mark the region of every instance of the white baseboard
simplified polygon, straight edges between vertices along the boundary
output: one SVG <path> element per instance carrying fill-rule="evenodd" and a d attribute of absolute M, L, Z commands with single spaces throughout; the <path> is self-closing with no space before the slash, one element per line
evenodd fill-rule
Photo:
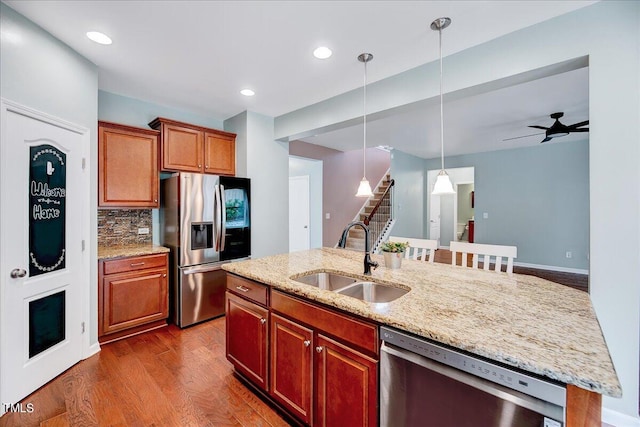
<path fill-rule="evenodd" d="M 586 275 L 590 274 L 588 270 L 571 268 L 564 267 L 543 265 L 517 262 L 514 262 L 514 266 L 516 266 L 536 269 L 561 272 Z"/>
<path fill-rule="evenodd" d="M 602 410 L 602 422 L 610 425 L 616 427 L 640 427 L 640 418 L 636 417 L 632 417 L 610 409 L 603 407 Z"/>
<path fill-rule="evenodd" d="M 84 359 L 88 358 L 96 354 L 101 350 L 100 346 L 98 342 L 95 343 L 89 347 L 88 351 Z"/>

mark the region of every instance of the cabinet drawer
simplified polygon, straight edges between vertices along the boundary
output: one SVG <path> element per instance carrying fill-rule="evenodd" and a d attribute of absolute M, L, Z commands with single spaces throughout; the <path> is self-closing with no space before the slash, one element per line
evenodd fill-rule
<path fill-rule="evenodd" d="M 264 306 L 267 306 L 268 286 L 229 274 L 227 274 L 227 290 Z"/>
<path fill-rule="evenodd" d="M 126 257 L 113 260 L 107 260 L 103 261 L 103 274 L 107 275 L 111 274 L 141 270 L 151 268 L 155 268 L 166 267 L 167 263 L 167 254 L 157 254 L 159 255 L 154 255 L 131 257 Z"/>
<path fill-rule="evenodd" d="M 274 290 L 271 295 L 271 309 L 276 311 L 327 333 L 341 341 L 355 346 L 377 357 L 379 350 L 378 331 L 377 325 L 306 302 L 278 291 Z"/>

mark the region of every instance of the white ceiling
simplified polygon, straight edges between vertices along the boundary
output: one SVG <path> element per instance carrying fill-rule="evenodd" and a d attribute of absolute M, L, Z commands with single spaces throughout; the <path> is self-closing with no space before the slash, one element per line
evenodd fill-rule
<path fill-rule="evenodd" d="M 431 20 L 448 15 L 454 23 L 443 33 L 443 50 L 446 56 L 520 29 L 594 3 L 590 1 L 150 1 L 12 1 L 4 2 L 67 44 L 99 67 L 99 86 L 102 90 L 205 115 L 222 120 L 247 110 L 275 117 L 362 86 L 362 64 L 355 58 L 362 52 L 374 53 L 375 59 L 368 68 L 368 81 L 373 82 L 437 59 L 437 33 L 429 29 Z M 448 155 L 471 150 L 484 151 L 515 146 L 515 142 L 501 144 L 500 139 L 531 133 L 526 124 L 551 125 L 548 113 L 565 111 L 564 124 L 588 119 L 588 89 L 586 70 L 573 72 L 579 77 L 556 76 L 523 85 L 449 103 L 445 106 L 446 148 Z M 438 138 L 437 111 L 427 109 L 372 122 L 368 128 L 367 145 L 385 144 L 424 157 L 438 157 L 438 144 L 422 144 Z M 357 149 L 362 145 L 362 125 L 306 140 L 342 150 Z M 103 31 L 114 40 L 111 46 L 97 45 L 86 38 L 85 33 L 91 30 Z M 311 51 L 321 44 L 333 49 L 334 55 L 326 60 L 314 59 Z M 253 98 L 243 97 L 238 91 L 247 87 L 257 92 Z M 536 143 L 535 138 L 522 138 L 517 144 Z"/>

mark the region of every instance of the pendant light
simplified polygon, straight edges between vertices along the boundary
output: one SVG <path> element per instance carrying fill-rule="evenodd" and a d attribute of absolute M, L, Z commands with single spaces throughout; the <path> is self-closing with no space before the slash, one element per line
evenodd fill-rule
<path fill-rule="evenodd" d="M 442 43 L 442 30 L 448 27 L 451 22 L 451 18 L 446 17 L 436 19 L 432 22 L 430 27 L 431 29 L 439 32 L 439 52 L 440 74 L 440 129 L 441 151 L 441 169 L 437 177 L 437 178 L 432 195 L 442 195 L 455 194 L 451 181 L 444 167 L 444 137 L 443 114 L 443 90 Z"/>
<path fill-rule="evenodd" d="M 363 177 L 359 185 L 356 195 L 356 197 L 369 197 L 373 196 L 370 184 L 366 177 L 366 97 L 367 75 L 367 63 L 373 59 L 373 55 L 369 53 L 362 53 L 357 58 L 359 61 L 364 63 L 364 99 L 363 103 L 364 107 L 363 124 Z"/>

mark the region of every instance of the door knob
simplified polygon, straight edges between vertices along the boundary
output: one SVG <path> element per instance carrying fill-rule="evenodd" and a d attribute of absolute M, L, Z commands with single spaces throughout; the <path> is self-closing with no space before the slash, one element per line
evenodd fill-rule
<path fill-rule="evenodd" d="M 311 343 L 311 341 L 310 340 L 307 340 L 303 341 L 303 343 L 305 347 L 309 347 Z"/>
<path fill-rule="evenodd" d="M 13 278 L 20 278 L 25 277 L 27 273 L 26 270 L 17 268 L 15 269 L 13 269 L 10 273 L 10 277 Z"/>
<path fill-rule="evenodd" d="M 323 347 L 321 346 L 317 346 L 316 348 L 316 352 L 319 353 L 321 353 L 323 351 Z"/>

